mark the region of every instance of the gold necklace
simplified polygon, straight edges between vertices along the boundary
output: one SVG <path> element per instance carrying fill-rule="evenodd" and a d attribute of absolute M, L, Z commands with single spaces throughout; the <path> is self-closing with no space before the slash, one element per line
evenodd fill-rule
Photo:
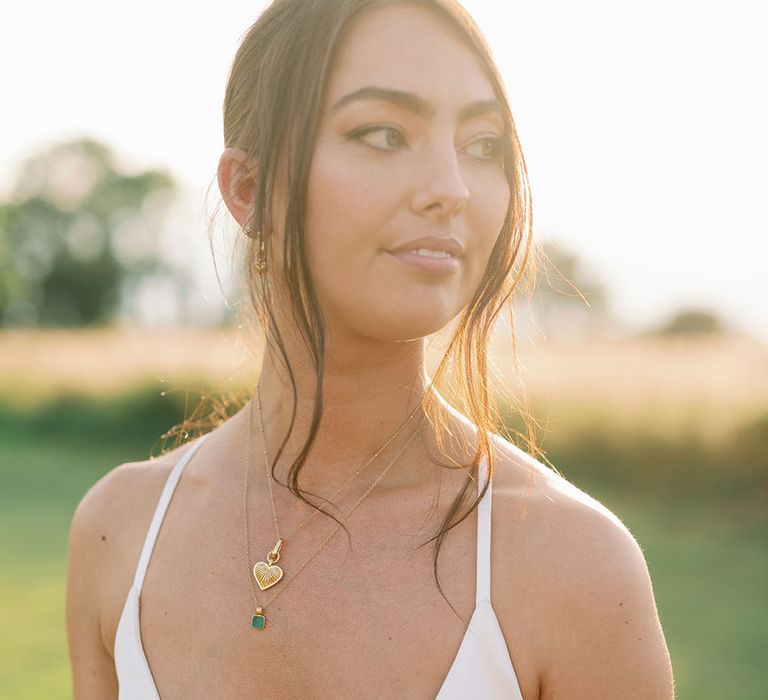
<path fill-rule="evenodd" d="M 262 591 L 282 580 L 283 570 L 276 565 L 283 542 L 292 534 L 325 508 L 319 508 L 295 528 L 284 538 L 280 537 L 269 471 L 269 466 L 264 439 L 263 423 L 259 396 L 259 417 L 266 469 L 275 526 L 278 539 L 274 549 L 268 553 L 268 563 L 260 561 L 255 564 L 252 571 L 253 579 L 249 574 L 249 583 L 255 611 L 250 625 L 257 629 L 264 629 L 266 623 L 265 610 L 290 584 L 330 540 L 397 461 L 419 431 L 420 423 L 394 458 L 383 470 L 333 529 L 304 562 L 286 581 L 284 586 L 260 607 L 257 602 L 253 582 L 255 578 Z M 247 436 L 247 450 L 244 473 L 244 508 L 246 564 L 249 569 L 251 560 L 249 538 L 248 509 L 248 469 L 251 459 L 251 435 L 253 399 L 249 411 L 249 422 Z M 381 448 L 336 491 L 335 496 L 344 490 L 348 484 L 366 468 L 402 431 L 416 412 L 423 401 L 423 398 L 394 434 Z"/>
<path fill-rule="evenodd" d="M 269 469 L 260 393 L 260 385 L 257 385 L 255 396 L 258 402 L 259 426 L 262 442 L 264 460 L 275 529 L 276 539 L 275 545 L 268 554 L 266 562 L 262 561 L 256 562 L 253 568 L 253 575 L 262 592 L 280 581 L 283 575 L 282 568 L 276 565 L 280 557 L 280 552 L 284 542 L 299 529 L 321 512 L 325 512 L 325 506 L 319 507 L 287 535 L 283 538 L 280 534 Z M 423 401 L 423 398 L 394 434 L 331 496 L 332 500 L 346 490 L 347 486 L 373 462 L 381 453 L 402 431 L 410 421 Z M 249 446 L 249 461 L 250 459 L 250 447 L 251 431 L 253 423 L 253 401 L 249 408 L 249 430 L 248 434 Z"/>

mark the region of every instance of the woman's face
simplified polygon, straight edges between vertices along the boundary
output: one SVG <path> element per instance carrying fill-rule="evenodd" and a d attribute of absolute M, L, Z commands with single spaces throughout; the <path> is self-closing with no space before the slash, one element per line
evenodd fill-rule
<path fill-rule="evenodd" d="M 479 284 L 508 209 L 510 189 L 500 161 L 504 122 L 491 82 L 486 77 L 477 58 L 443 19 L 427 9 L 403 4 L 380 7 L 364 12 L 350 27 L 329 80 L 309 176 L 306 241 L 311 271 L 331 335 L 394 341 L 424 337 L 444 327 L 468 304 Z"/>

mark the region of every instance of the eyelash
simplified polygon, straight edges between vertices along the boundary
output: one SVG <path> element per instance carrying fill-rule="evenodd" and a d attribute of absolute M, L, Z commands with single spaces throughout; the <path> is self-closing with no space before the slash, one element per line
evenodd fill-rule
<path fill-rule="evenodd" d="M 405 143 L 402 133 L 399 129 L 389 126 L 366 126 L 353 130 L 346 135 L 347 139 L 357 141 L 370 148 L 384 152 L 396 150 L 397 146 L 390 148 L 383 148 L 369 144 L 363 141 L 363 137 L 376 132 L 383 131 L 397 134 L 401 141 L 401 145 Z M 494 150 L 493 155 L 489 158 L 477 157 L 480 161 L 502 163 L 502 141 L 500 137 L 492 137 L 482 137 L 468 144 L 465 148 L 483 142 L 490 142 Z"/>

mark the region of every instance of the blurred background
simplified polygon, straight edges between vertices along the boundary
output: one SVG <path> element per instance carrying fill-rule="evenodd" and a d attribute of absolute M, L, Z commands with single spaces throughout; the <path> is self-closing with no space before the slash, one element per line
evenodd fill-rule
<path fill-rule="evenodd" d="M 493 338 L 505 430 L 521 428 L 512 403 L 518 392 L 530 395 L 545 456 L 562 474 L 616 512 L 645 551 L 681 699 L 764 698 L 768 647 L 768 219 L 765 205 L 768 105 L 762 85 L 768 57 L 758 2 L 703 3 L 651 0 L 638 6 L 604 1 L 526 3 L 464 0 L 489 39 L 507 84 L 532 181 L 536 235 L 551 261 L 539 272 L 535 294 L 515 304 L 518 366 L 511 355 L 509 319 L 502 319 Z M 246 390 L 254 379 L 252 340 L 237 326 L 241 301 L 231 259 L 236 230 L 218 209 L 215 169 L 222 146 L 221 106 L 228 69 L 239 40 L 265 3 L 233 1 L 219 7 L 138 1 L 125 6 L 74 0 L 68 3 L 38 2 L 0 10 L 0 58 L 5 96 L 0 124 L 0 698 L 66 698 L 71 694 L 64 624 L 66 541 L 71 514 L 84 492 L 116 464 L 159 453 L 162 433 L 182 419 L 209 391 Z"/>

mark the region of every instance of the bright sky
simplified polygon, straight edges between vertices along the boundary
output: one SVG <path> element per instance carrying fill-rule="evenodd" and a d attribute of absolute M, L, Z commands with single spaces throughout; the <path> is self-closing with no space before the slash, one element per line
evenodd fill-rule
<path fill-rule="evenodd" d="M 768 340 L 768 99 L 764 85 L 768 54 L 763 3 L 753 1 L 650 0 L 625 4 L 614 0 L 552 1 L 465 0 L 465 5 L 484 29 L 506 80 L 531 177 L 537 234 L 581 256 L 608 287 L 617 314 L 630 325 L 649 324 L 689 304 L 722 312 L 736 327 Z M 0 139 L 0 191 L 5 191 L 21 158 L 56 140 L 88 135 L 109 142 L 123 159 L 137 166 L 165 166 L 187 186 L 190 212 L 181 233 L 204 261 L 209 254 L 199 221 L 201 197 L 213 177 L 222 145 L 221 105 L 228 69 L 240 38 L 266 3 L 235 0 L 219 4 L 140 0 L 119 4 L 82 0 L 46 1 L 17 3 L 0 11 L 0 61 L 3 90 Z"/>

